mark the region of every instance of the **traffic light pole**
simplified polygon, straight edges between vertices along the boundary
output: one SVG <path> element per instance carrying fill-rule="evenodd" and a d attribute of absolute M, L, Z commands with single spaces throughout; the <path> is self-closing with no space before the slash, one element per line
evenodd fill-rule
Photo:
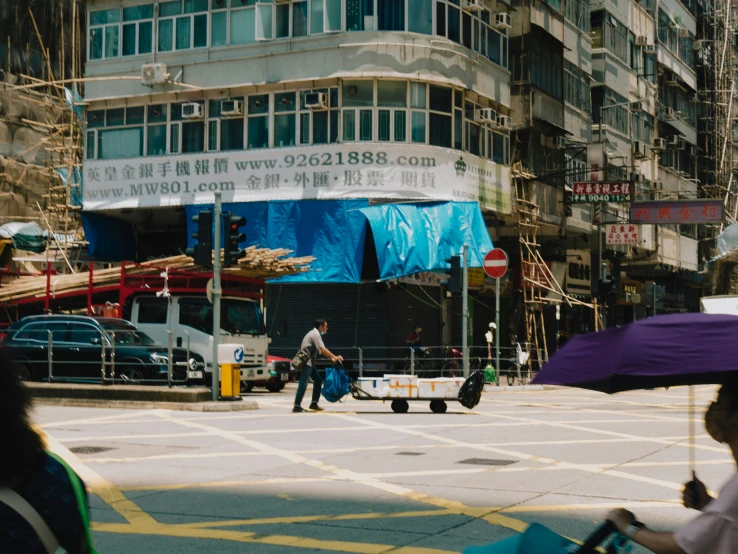
<path fill-rule="evenodd" d="M 215 196 L 214 221 L 213 252 L 213 288 L 212 293 L 213 315 L 213 355 L 212 388 L 212 401 L 218 401 L 220 384 L 220 368 L 218 360 L 218 348 L 220 340 L 221 300 L 222 291 L 221 286 L 221 230 L 222 214 L 221 193 L 216 191 Z"/>
<path fill-rule="evenodd" d="M 464 243 L 462 254 L 463 261 L 462 286 L 462 342 L 463 364 L 463 370 L 464 376 L 466 379 L 469 375 L 470 366 L 469 361 L 468 338 L 468 319 L 469 315 L 468 308 L 468 245 Z"/>

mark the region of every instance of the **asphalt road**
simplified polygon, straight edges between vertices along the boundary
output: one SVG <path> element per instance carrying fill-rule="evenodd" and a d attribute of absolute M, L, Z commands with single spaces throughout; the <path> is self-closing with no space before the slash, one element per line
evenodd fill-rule
<path fill-rule="evenodd" d="M 522 531 L 530 522 L 541 522 L 556 532 L 580 540 L 587 536 L 610 508 L 624 505 L 652 527 L 672 531 L 695 514 L 680 506 L 681 485 L 688 477 L 687 388 L 618 394 L 613 396 L 571 389 L 488 393 L 473 412 L 453 403 L 446 414 L 431 414 L 426 403 L 413 403 L 408 414 L 394 414 L 387 403 L 354 401 L 326 406 L 325 413 L 291 414 L 293 389 L 279 394 L 256 394 L 260 411 L 232 413 L 205 413 L 49 407 L 37 407 L 34 419 L 47 435 L 48 446 L 72 462 L 93 492 L 91 499 L 96 545 L 101 554 L 142 552 L 173 553 L 249 552 L 254 554 L 326 552 L 421 554 L 459 552 L 470 545 L 491 543 Z M 701 416 L 716 392 L 714 387 L 697 387 L 696 454 L 699 476 L 715 492 L 736 469 L 727 449 L 706 436 Z"/>

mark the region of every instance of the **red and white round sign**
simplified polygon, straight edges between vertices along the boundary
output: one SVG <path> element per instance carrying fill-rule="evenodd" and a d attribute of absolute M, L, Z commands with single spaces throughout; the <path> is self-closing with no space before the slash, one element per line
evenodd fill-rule
<path fill-rule="evenodd" d="M 506 273 L 508 266 L 508 258 L 506 253 L 502 249 L 496 248 L 486 253 L 483 264 L 484 270 L 487 275 L 492 278 L 499 279 Z"/>

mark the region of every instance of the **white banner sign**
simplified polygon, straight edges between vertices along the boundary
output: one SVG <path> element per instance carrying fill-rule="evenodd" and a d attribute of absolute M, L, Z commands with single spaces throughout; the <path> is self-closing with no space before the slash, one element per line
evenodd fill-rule
<path fill-rule="evenodd" d="M 276 200 L 368 198 L 419 200 L 477 201 L 482 207 L 504 213 L 511 213 L 511 190 L 509 167 L 450 149 L 412 145 L 356 143 L 291 148 L 109 160 L 89 160 L 84 163 L 84 210 L 205 204 L 214 202 L 214 192 L 221 191 L 223 202 L 240 202 Z"/>
<path fill-rule="evenodd" d="M 606 227 L 606 243 L 609 245 L 639 245 L 641 242 L 641 232 L 640 225 L 634 224 L 608 224 Z"/>

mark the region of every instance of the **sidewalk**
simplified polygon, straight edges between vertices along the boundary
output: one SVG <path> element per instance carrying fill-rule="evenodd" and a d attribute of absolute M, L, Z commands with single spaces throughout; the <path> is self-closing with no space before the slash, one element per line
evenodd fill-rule
<path fill-rule="evenodd" d="M 60 405 L 67 406 L 144 409 L 159 409 L 213 412 L 241 411 L 258 409 L 258 403 L 250 398 L 244 398 L 240 400 L 211 402 L 211 389 L 200 387 L 189 387 L 169 388 L 165 386 L 112 385 L 45 383 L 26 383 L 36 405 Z"/>

